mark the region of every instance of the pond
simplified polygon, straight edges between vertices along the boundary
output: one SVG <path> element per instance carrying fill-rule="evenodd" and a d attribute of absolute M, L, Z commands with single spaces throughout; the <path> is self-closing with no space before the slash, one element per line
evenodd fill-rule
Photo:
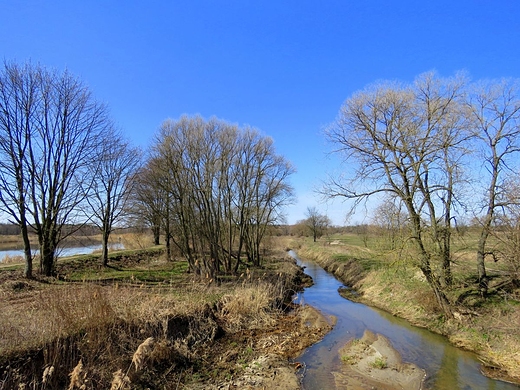
<path fill-rule="evenodd" d="M 334 315 L 337 319 L 337 323 L 333 330 L 320 342 L 306 350 L 297 360 L 305 365 L 306 369 L 303 379 L 303 390 L 324 389 L 335 389 L 333 373 L 341 363 L 338 351 L 351 338 L 361 338 L 366 329 L 384 336 L 389 339 L 395 349 L 402 355 L 403 361 L 413 363 L 425 370 L 427 374 L 424 385 L 425 389 L 467 389 L 492 390 L 519 389 L 520 386 L 490 379 L 481 374 L 479 362 L 475 354 L 455 348 L 443 337 L 423 329 L 412 326 L 404 320 L 365 305 L 347 300 L 339 295 L 338 290 L 343 284 L 314 262 L 302 260 L 294 253 L 290 254 L 297 259 L 298 264 L 305 267 L 305 272 L 312 277 L 315 284 L 295 297 L 296 303 L 312 305 L 326 315 Z"/>
<path fill-rule="evenodd" d="M 96 244 L 73 246 L 68 246 L 60 248 L 57 252 L 57 257 L 65 257 L 77 255 L 82 254 L 89 254 L 102 249 L 102 245 L 98 243 Z M 15 256 L 24 256 L 24 252 L 23 249 L 15 248 L 17 249 L 0 250 L 0 263 L 4 260 L 6 256 L 14 257 Z M 109 250 L 120 250 L 124 249 L 124 245 L 119 242 L 109 244 Z M 37 249 L 32 251 L 35 256 L 39 251 Z"/>

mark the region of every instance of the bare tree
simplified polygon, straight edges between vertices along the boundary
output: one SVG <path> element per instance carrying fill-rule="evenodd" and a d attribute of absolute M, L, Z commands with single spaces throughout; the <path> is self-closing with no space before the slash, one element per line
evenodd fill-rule
<path fill-rule="evenodd" d="M 313 237 L 314 242 L 324 234 L 324 232 L 331 223 L 330 219 L 325 215 L 320 214 L 316 207 L 308 207 L 306 211 L 306 218 L 305 223 L 307 227 L 311 232 Z"/>
<path fill-rule="evenodd" d="M 473 85 L 467 104 L 474 128 L 476 145 L 481 157 L 478 161 L 483 161 L 485 170 L 481 174 L 478 181 L 479 185 L 485 181 L 486 191 L 484 198 L 484 213 L 480 220 L 480 234 L 476 256 L 479 286 L 483 295 L 487 294 L 488 280 L 485 264 L 486 255 L 492 254 L 487 247 L 487 243 L 497 211 L 513 203 L 509 197 L 506 184 L 511 174 L 515 175 L 514 168 L 518 168 L 518 161 L 520 149 L 520 86 L 517 80 L 500 80 L 483 82 Z"/>
<path fill-rule="evenodd" d="M 464 78 L 440 79 L 431 73 L 420 76 L 412 86 L 393 84 L 379 84 L 356 94 L 344 103 L 337 121 L 327 134 L 335 149 L 347 161 L 357 168 L 355 175 L 348 181 L 343 178 L 331 178 L 324 188 L 324 194 L 330 197 L 343 197 L 356 200 L 356 204 L 376 194 L 388 194 L 399 199 L 406 208 L 411 231 L 411 238 L 415 244 L 419 260 L 418 265 L 432 289 L 439 305 L 447 316 L 452 316 L 449 302 L 443 291 L 442 284 L 451 281 L 450 262 L 450 233 L 451 213 L 454 206 L 454 187 L 460 178 L 461 160 L 464 155 L 465 123 L 460 101 L 465 83 Z M 442 274 L 437 274 L 431 264 L 437 258 L 441 264 Z"/>
<path fill-rule="evenodd" d="M 102 262 L 104 266 L 108 265 L 108 257 L 109 237 L 115 226 L 120 223 L 128 208 L 128 202 L 136 184 L 134 177 L 140 165 L 141 159 L 141 154 L 139 150 L 130 146 L 117 131 L 110 129 L 103 137 L 103 141 L 98 150 L 96 175 L 96 179 L 93 183 L 91 194 L 85 198 L 92 216 L 90 220 L 100 229 L 102 236 Z"/>
<path fill-rule="evenodd" d="M 272 140 L 251 129 L 242 129 L 214 118 L 207 121 L 198 116 L 192 118 L 184 116 L 177 121 L 168 120 L 163 123 L 153 148 L 152 157 L 157 184 L 163 189 L 169 212 L 167 225 L 171 227 L 171 240 L 188 261 L 193 272 L 212 277 L 219 273 L 222 267 L 225 272 L 237 271 L 243 249 L 252 264 L 260 264 L 260 245 L 268 226 L 276 221 L 282 206 L 290 199 L 291 190 L 286 181 L 293 170 L 286 160 L 275 154 Z"/>
<path fill-rule="evenodd" d="M 57 246 L 70 231 L 65 232 L 63 228 L 67 223 L 73 221 L 78 211 L 78 206 L 85 198 L 92 183 L 92 166 L 100 134 L 107 126 L 107 108 L 93 99 L 88 89 L 67 72 L 57 73 L 29 64 L 23 66 L 5 63 L 3 71 L 0 75 L 1 100 L 0 107 L 2 148 L 1 183 L 2 203 L 11 216 L 20 226 L 24 241 L 26 261 L 25 275 L 30 278 L 32 271 L 32 262 L 30 246 L 26 236 L 27 226 L 32 227 L 38 236 L 40 253 L 40 271 L 46 275 L 52 275 Z"/>

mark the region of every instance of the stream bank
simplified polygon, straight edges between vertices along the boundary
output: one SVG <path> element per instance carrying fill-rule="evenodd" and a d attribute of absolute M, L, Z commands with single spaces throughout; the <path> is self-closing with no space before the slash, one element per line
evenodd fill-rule
<path fill-rule="evenodd" d="M 480 308 L 476 305 L 464 311 L 464 306 L 454 320 L 444 321 L 441 312 L 436 307 L 433 296 L 418 273 L 412 270 L 400 269 L 389 271 L 385 269 L 369 269 L 363 261 L 358 261 L 337 248 L 320 247 L 298 242 L 297 251 L 300 257 L 314 261 L 349 287 L 341 289 L 342 295 L 348 299 L 381 309 L 395 316 L 406 319 L 410 323 L 446 337 L 452 345 L 476 353 L 483 364 L 481 369 L 487 376 L 518 384 L 520 380 L 520 336 L 519 331 L 520 311 L 515 302 L 505 302 L 493 307 Z"/>

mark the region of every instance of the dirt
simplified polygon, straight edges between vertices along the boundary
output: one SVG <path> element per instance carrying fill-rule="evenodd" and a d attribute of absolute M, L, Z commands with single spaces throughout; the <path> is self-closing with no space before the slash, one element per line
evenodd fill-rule
<path fill-rule="evenodd" d="M 401 389 L 410 390 L 421 389 L 427 372 L 413 364 L 402 362 L 401 357 L 384 336 L 366 330 L 362 338 L 358 340 L 350 340 L 340 351 L 340 357 L 343 363 L 338 371 L 333 372 L 337 389 L 348 389 L 357 390 L 374 388 L 388 390 Z"/>
<path fill-rule="evenodd" d="M 295 390 L 301 388 L 299 370 L 303 366 L 292 359 L 301 354 L 308 347 L 322 339 L 332 328 L 335 319 L 325 317 L 317 310 L 309 306 L 304 307 L 296 307 L 289 314 L 281 316 L 276 325 L 270 329 L 250 330 L 226 336 L 222 339 L 217 341 L 208 353 L 201 353 L 205 366 L 227 372 L 230 378 L 216 383 L 210 383 L 204 381 L 183 385 L 187 389 L 236 389 Z"/>

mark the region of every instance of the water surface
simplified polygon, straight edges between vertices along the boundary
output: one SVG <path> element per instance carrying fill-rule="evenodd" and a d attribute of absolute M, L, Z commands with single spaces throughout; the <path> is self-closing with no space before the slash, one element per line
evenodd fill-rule
<path fill-rule="evenodd" d="M 412 326 L 405 321 L 380 310 L 347 300 L 339 295 L 338 290 L 343 284 L 315 263 L 300 259 L 293 253 L 299 264 L 306 267 L 305 272 L 313 278 L 315 284 L 296 296 L 295 300 L 300 303 L 311 305 L 327 315 L 334 315 L 337 319 L 337 325 L 322 341 L 309 348 L 297 360 L 306 365 L 306 372 L 303 379 L 304 390 L 335 389 L 332 372 L 341 362 L 339 358 L 338 351 L 350 338 L 361 338 L 365 329 L 381 334 L 388 338 L 396 350 L 402 355 L 403 361 L 413 363 L 426 371 L 425 389 L 460 389 L 499 390 L 520 389 L 520 386 L 486 378 L 480 371 L 480 363 L 474 354 L 456 348 L 449 344 L 445 338 L 424 329 Z"/>

